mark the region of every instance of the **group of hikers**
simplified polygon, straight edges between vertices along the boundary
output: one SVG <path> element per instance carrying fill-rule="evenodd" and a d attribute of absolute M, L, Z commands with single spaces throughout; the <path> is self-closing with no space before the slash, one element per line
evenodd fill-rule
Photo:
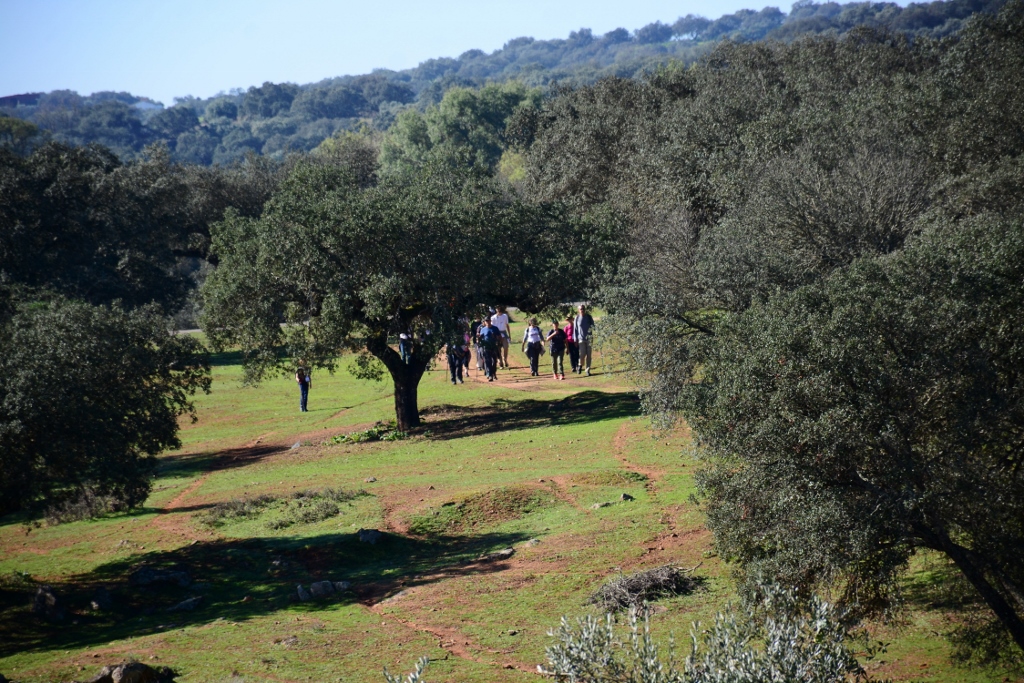
<path fill-rule="evenodd" d="M 567 316 L 562 324 L 555 320 L 551 320 L 550 329 L 546 333 L 539 328 L 536 318 L 530 318 L 522 339 L 521 348 L 530 360 L 531 376 L 540 376 L 539 364 L 546 347 L 551 356 L 553 376 L 556 380 L 565 380 L 564 357 L 568 353 L 572 372 L 589 376 L 591 372 L 594 320 L 584 305 L 579 305 L 577 316 Z M 508 354 L 512 339 L 509 317 L 505 306 L 499 306 L 481 319 L 472 321 L 461 339 L 451 341 L 446 347 L 451 384 L 463 383 L 463 370 L 468 371 L 474 348 L 477 370 L 484 372 L 489 381 L 495 381 L 498 368 L 509 368 Z"/>
<path fill-rule="evenodd" d="M 593 333 L 596 322 L 582 303 L 576 316 L 567 316 L 562 323 L 553 319 L 546 334 L 539 327 L 536 318 L 530 318 L 523 335 L 521 348 L 530 360 L 531 376 L 540 376 L 540 358 L 546 351 L 551 357 L 553 376 L 556 380 L 565 380 L 564 356 L 568 354 L 572 373 L 591 375 Z M 484 372 L 489 381 L 495 381 L 498 368 L 509 368 L 509 350 L 511 343 L 511 320 L 504 306 L 498 306 L 481 319 L 470 322 L 461 337 L 448 343 L 446 351 L 451 384 L 463 383 L 464 370 L 468 375 L 471 359 L 475 356 L 477 370 Z M 300 412 L 307 412 L 308 395 L 312 379 L 308 370 L 300 366 L 294 375 L 300 390 Z M 408 363 L 412 356 L 415 342 L 411 334 L 401 333 L 398 340 L 399 352 L 402 361 Z"/>

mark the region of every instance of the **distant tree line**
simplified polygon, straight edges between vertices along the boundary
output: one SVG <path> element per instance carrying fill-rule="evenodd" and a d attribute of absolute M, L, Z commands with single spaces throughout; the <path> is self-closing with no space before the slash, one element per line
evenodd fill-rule
<path fill-rule="evenodd" d="M 491 54 L 472 49 L 456 58 L 434 58 L 405 71 L 376 70 L 371 74 L 333 78 L 312 84 L 270 83 L 205 99 L 186 97 L 167 108 L 128 93 L 102 92 L 84 96 L 68 90 L 0 98 L 0 113 L 30 121 L 60 142 L 79 145 L 98 143 L 110 148 L 123 159 L 137 158 L 148 144 L 164 142 L 176 161 L 206 165 L 231 163 L 253 153 L 281 159 L 289 153 L 309 151 L 340 130 L 356 130 L 363 126 L 385 131 L 403 110 L 438 104 L 450 88 L 516 81 L 531 89 L 558 83 L 588 84 L 607 76 L 631 78 L 673 60 L 691 64 L 720 40 L 747 42 L 765 39 L 790 41 L 804 35 L 843 34 L 862 24 L 919 38 L 935 38 L 955 33 L 972 13 L 997 11 L 1006 0 L 951 0 L 900 6 L 893 3 L 817 3 L 801 0 L 787 14 L 774 7 L 739 11 L 713 20 L 688 14 L 671 24 L 654 22 L 632 32 L 619 28 L 599 36 L 585 28 L 571 33 L 568 38 L 542 41 L 527 37 L 515 38 Z"/>
<path fill-rule="evenodd" d="M 603 210 L 623 220 L 626 255 L 599 294 L 629 354 L 647 412 L 667 425 L 682 417 L 692 429 L 706 465 L 698 480 L 717 547 L 750 591 L 766 578 L 796 586 L 806 594 L 823 590 L 860 615 L 891 615 L 900 608 L 903 573 L 917 554 L 929 551 L 944 559 L 948 593 L 967 606 L 955 634 L 961 657 L 1021 661 L 1024 647 L 1024 265 L 1024 2 L 1014 0 L 993 15 L 978 13 L 956 34 L 934 42 L 863 27 L 839 37 L 804 37 L 792 42 L 723 43 L 692 68 L 669 66 L 641 79 L 608 79 L 560 93 L 537 108 L 522 109 L 511 123 L 524 157 L 522 190 L 539 200 L 559 200 L 589 215 Z"/>

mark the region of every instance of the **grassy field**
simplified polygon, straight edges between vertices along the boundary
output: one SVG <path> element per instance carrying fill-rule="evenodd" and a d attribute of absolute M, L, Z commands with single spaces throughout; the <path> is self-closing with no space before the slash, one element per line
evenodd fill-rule
<path fill-rule="evenodd" d="M 407 670 L 419 656 L 430 656 L 429 681 L 491 682 L 541 680 L 535 672 L 560 616 L 593 612 L 586 599 L 610 577 L 670 563 L 693 568 L 706 580 L 702 592 L 660 601 L 653 622 L 659 638 L 685 637 L 693 620 L 707 621 L 733 597 L 728 568 L 719 561 L 692 495 L 696 461 L 686 454 L 688 434 L 652 434 L 624 378 L 601 361 L 594 376 L 557 382 L 546 376 L 531 378 L 520 354 L 498 383 L 485 383 L 474 369 L 465 385 L 452 386 L 441 369 L 426 374 L 419 394 L 427 432 L 401 441 L 326 445 L 332 437 L 394 418 L 390 386 L 359 382 L 346 373 L 314 376 L 309 413 L 298 412 L 298 391 L 290 378 L 271 381 L 256 389 L 241 387 L 237 356 L 216 356 L 213 392 L 199 399 L 199 422 L 182 426 L 182 450 L 164 455 L 152 494 L 143 510 L 91 521 L 31 529 L 17 519 L 0 520 L 0 673 L 15 681 L 85 680 L 104 665 L 130 657 L 177 669 L 180 681 L 382 681 L 381 669 Z M 924 598 L 902 625 L 876 629 L 874 635 L 892 645 L 868 666 L 876 675 L 918 681 L 1005 681 L 1005 673 L 951 668 L 941 632 L 950 626 L 944 613 L 926 607 Z M 68 613 L 63 622 L 47 623 L 30 614 L 31 597 L 38 583 L 51 584 Z M 141 564 L 188 571 L 192 585 L 131 586 L 129 574 Z M 296 587 L 320 580 L 349 581 L 352 588 L 325 601 L 299 602 Z M 102 586 L 113 596 L 109 609 L 93 610 L 89 603 Z M 221 504 L 259 498 L 236 516 Z M 375 544 L 359 541 L 359 528 L 384 532 Z M 192 611 L 168 609 L 195 595 L 203 598 Z M 515 555 L 487 561 L 486 554 L 511 547 Z"/>

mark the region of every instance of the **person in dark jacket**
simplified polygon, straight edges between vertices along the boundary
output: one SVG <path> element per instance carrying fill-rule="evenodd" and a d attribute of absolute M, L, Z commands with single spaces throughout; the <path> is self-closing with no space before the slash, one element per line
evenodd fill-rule
<path fill-rule="evenodd" d="M 463 339 L 458 339 L 449 342 L 447 345 L 447 358 L 451 382 L 453 385 L 463 383 L 463 370 L 464 360 L 467 354 Z"/>
<path fill-rule="evenodd" d="M 299 386 L 300 392 L 300 412 L 308 412 L 307 406 L 308 402 L 308 394 L 311 383 L 311 378 L 307 371 L 301 367 L 296 370 L 295 378 Z"/>
<path fill-rule="evenodd" d="M 483 351 L 484 359 L 484 370 L 489 381 L 494 381 L 496 374 L 498 358 L 498 354 L 501 347 L 501 335 L 497 328 L 492 325 L 489 319 L 484 319 L 478 331 L 478 342 Z"/>
<path fill-rule="evenodd" d="M 552 328 L 547 335 L 547 339 L 552 360 L 553 373 L 556 380 L 564 380 L 564 357 L 566 348 L 567 340 L 565 331 L 559 328 L 559 323 L 555 320 L 551 320 L 551 326 Z"/>

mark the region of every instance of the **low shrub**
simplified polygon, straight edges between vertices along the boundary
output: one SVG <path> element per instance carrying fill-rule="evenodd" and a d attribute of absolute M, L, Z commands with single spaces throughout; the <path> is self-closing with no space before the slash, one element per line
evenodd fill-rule
<path fill-rule="evenodd" d="M 261 515 L 264 510 L 280 500 L 277 496 L 266 494 L 253 497 L 236 498 L 216 504 L 199 516 L 200 522 L 211 527 L 220 526 L 229 522 L 255 518 Z"/>
<path fill-rule="evenodd" d="M 546 651 L 550 666 L 544 672 L 558 681 L 617 683 L 744 683 L 751 681 L 798 681 L 802 683 L 842 683 L 853 680 L 869 680 L 865 672 L 846 645 L 847 633 L 840 614 L 830 605 L 815 597 L 808 603 L 799 603 L 792 592 L 773 586 L 764 588 L 760 601 L 742 608 L 732 607 L 717 615 L 714 625 L 703 632 L 697 622 L 692 626 L 690 654 L 678 665 L 671 647 L 665 657 L 652 639 L 648 612 L 643 608 L 630 608 L 627 639 L 620 639 L 615 632 L 613 614 L 600 619 L 589 616 L 571 622 L 563 617 L 558 629 L 550 633 L 558 642 Z"/>
<path fill-rule="evenodd" d="M 46 522 L 51 525 L 96 518 L 104 514 L 117 511 L 124 507 L 114 497 L 99 495 L 91 488 L 85 488 L 74 498 L 49 507 L 45 513 Z"/>
<path fill-rule="evenodd" d="M 396 441 L 408 438 L 408 433 L 397 429 L 394 423 L 382 422 L 377 422 L 374 426 L 366 430 L 336 435 L 325 441 L 323 445 L 330 445 L 363 443 L 377 441 Z"/>

